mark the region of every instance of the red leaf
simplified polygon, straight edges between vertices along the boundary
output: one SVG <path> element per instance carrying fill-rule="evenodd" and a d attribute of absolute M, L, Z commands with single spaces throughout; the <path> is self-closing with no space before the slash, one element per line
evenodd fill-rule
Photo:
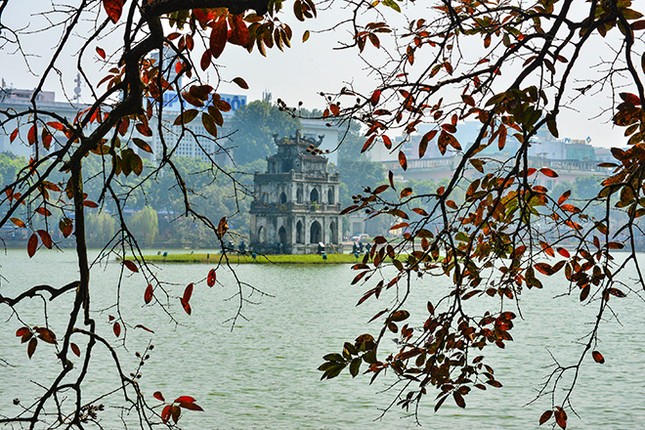
<path fill-rule="evenodd" d="M 18 128 L 14 129 L 10 135 L 10 143 L 14 141 L 18 135 L 18 133 L 19 131 Z"/>
<path fill-rule="evenodd" d="M 119 337 L 121 333 L 121 326 L 119 322 L 115 322 L 113 325 L 113 331 L 116 337 Z"/>
<path fill-rule="evenodd" d="M 381 94 L 381 90 L 375 90 L 372 94 L 370 98 L 370 102 L 372 106 L 376 106 L 378 104 Z"/>
<path fill-rule="evenodd" d="M 225 19 L 221 19 L 216 22 L 212 24 L 212 30 L 210 35 L 209 44 L 211 53 L 213 57 L 218 58 L 222 53 L 225 47 L 227 40 L 228 32 L 227 27 L 227 23 Z"/>
<path fill-rule="evenodd" d="M 554 178 L 558 177 L 558 174 L 553 170 L 549 168 L 545 167 L 539 169 L 540 173 L 541 173 L 548 177 Z"/>
<path fill-rule="evenodd" d="M 207 277 L 207 284 L 209 287 L 213 287 L 216 283 L 217 278 L 216 271 L 215 269 L 211 269 L 208 274 Z"/>
<path fill-rule="evenodd" d="M 53 245 L 53 243 L 50 234 L 45 230 L 37 230 L 38 235 L 39 235 L 43 245 L 49 249 L 52 249 Z"/>
<path fill-rule="evenodd" d="M 598 351 L 593 351 L 592 353 L 592 357 L 596 363 L 603 364 L 605 361 L 604 356 Z"/>
<path fill-rule="evenodd" d="M 74 354 L 78 357 L 80 357 L 81 353 L 80 349 L 77 344 L 73 343 L 71 343 L 70 346 L 71 349 Z"/>
<path fill-rule="evenodd" d="M 113 23 L 117 23 L 120 18 L 125 0 L 103 0 L 103 5 L 109 18 L 110 18 Z"/>
<path fill-rule="evenodd" d="M 152 301 L 153 295 L 153 286 L 150 284 L 149 283 L 144 293 L 144 301 L 147 305 L 148 304 Z"/>
<path fill-rule="evenodd" d="M 174 403 L 192 403 L 196 401 L 196 399 L 190 396 L 180 396 L 174 400 Z"/>
<path fill-rule="evenodd" d="M 190 304 L 182 299 L 180 299 L 181 304 L 185 312 L 189 315 L 191 314 L 192 310 Z"/>
<path fill-rule="evenodd" d="M 182 300 L 187 303 L 190 301 L 192 294 L 194 286 L 194 285 L 195 284 L 192 283 L 188 284 L 184 291 Z"/>
<path fill-rule="evenodd" d="M 161 414 L 161 418 L 163 422 L 163 423 L 167 423 L 170 418 L 172 410 L 172 405 L 166 405 L 163 409 Z"/>
<path fill-rule="evenodd" d="M 566 201 L 569 197 L 571 194 L 571 190 L 567 190 L 559 197 L 558 201 L 558 205 L 560 205 Z"/>
<path fill-rule="evenodd" d="M 124 266 L 132 272 L 136 273 L 139 272 L 139 269 L 135 263 L 129 260 L 124 260 L 123 262 Z"/>
<path fill-rule="evenodd" d="M 106 59 L 106 55 L 105 50 L 97 46 L 96 49 L 96 51 L 99 56 L 100 57 L 105 60 Z"/>
<path fill-rule="evenodd" d="M 84 206 L 86 207 L 93 208 L 97 208 L 98 206 L 98 204 L 96 202 L 88 200 L 85 200 L 83 203 Z"/>
<path fill-rule="evenodd" d="M 27 251 L 30 258 L 35 254 L 37 248 L 38 242 L 38 237 L 36 233 L 32 233 L 28 241 L 27 247 Z"/>
<path fill-rule="evenodd" d="M 35 124 L 31 126 L 28 132 L 27 138 L 29 145 L 33 145 L 36 141 L 37 137 L 37 129 Z"/>
<path fill-rule="evenodd" d="M 190 402 L 188 403 L 182 402 L 178 404 L 182 407 L 189 410 L 198 411 L 203 411 L 203 408 L 196 404 L 197 403 Z"/>
<path fill-rule="evenodd" d="M 22 337 L 26 335 L 31 333 L 30 329 L 27 327 L 21 327 L 15 332 L 16 337 Z"/>
<path fill-rule="evenodd" d="M 159 391 L 157 391 L 153 393 L 153 397 L 158 400 L 163 402 L 165 399 L 161 392 Z"/>

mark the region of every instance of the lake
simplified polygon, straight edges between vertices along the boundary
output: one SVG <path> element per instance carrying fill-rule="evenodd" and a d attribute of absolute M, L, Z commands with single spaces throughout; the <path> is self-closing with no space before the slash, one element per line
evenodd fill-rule
<path fill-rule="evenodd" d="M 379 420 L 380 410 L 388 405 L 392 393 L 382 392 L 393 379 L 387 375 L 369 386 L 369 374 L 352 379 L 347 372 L 332 381 L 320 381 L 319 366 L 325 353 L 340 352 L 343 342 L 365 332 L 377 332 L 377 323 L 367 324 L 372 315 L 390 304 L 388 295 L 355 307 L 364 289 L 349 284 L 354 275 L 347 265 L 299 266 L 242 265 L 235 267 L 241 278 L 266 292 L 268 296 L 253 295 L 242 311 L 247 320 L 240 320 L 232 332 L 229 320 L 234 314 L 238 302 L 228 299 L 237 291 L 230 273 L 222 269 L 217 273 L 220 284 L 210 289 L 203 282 L 194 288 L 191 316 L 184 314 L 178 299 L 187 283 L 203 279 L 211 266 L 194 264 L 157 266 L 155 271 L 175 297 L 170 300 L 177 325 L 157 306 L 143 306 L 143 295 L 147 282 L 137 273 L 125 278 L 119 292 L 115 289 L 120 264 L 112 262 L 94 268 L 92 291 L 96 314 L 100 334 L 119 346 L 107 317 L 118 313 L 112 305 L 117 294 L 121 294 L 121 314 L 130 327 L 142 323 L 156 332 L 152 335 L 140 329 L 127 329 L 127 349 L 118 346 L 127 369 L 136 366 L 135 352 L 143 350 L 150 339 L 156 345 L 143 369 L 142 388 L 153 405 L 152 393 L 158 390 L 171 399 L 180 395 L 193 395 L 206 412 L 185 412 L 179 423 L 185 429 L 413 429 L 417 422 L 396 407 Z M 549 351 L 564 364 L 581 349 L 576 341 L 588 332 L 597 309 L 578 305 L 576 296 L 553 298 L 567 290 L 563 279 L 548 279 L 543 290 L 525 291 L 522 297 L 523 320 L 516 318 L 513 339 L 504 351 L 490 349 L 487 353 L 504 388 L 469 394 L 465 411 L 448 401 L 437 414 L 433 413 L 433 394 L 428 395 L 419 412 L 419 420 L 424 428 L 479 429 L 538 429 L 538 417 L 548 406 L 546 398 L 527 406 L 552 364 Z M 632 291 L 627 298 L 612 300 L 613 310 L 620 320 L 607 321 L 602 328 L 599 348 L 606 360 L 604 366 L 587 361 L 572 399 L 580 418 L 570 415 L 568 429 L 641 429 L 645 420 L 645 315 L 642 301 Z M 26 348 L 13 333 L 22 325 L 5 305 L 0 310 L 3 329 L 0 335 L 1 355 L 12 367 L 0 367 L 0 415 L 13 415 L 19 410 L 11 401 L 18 397 L 25 405 L 40 392 L 37 383 L 46 384 L 52 373 L 47 370 L 55 349 L 49 345 L 39 345 L 32 360 L 27 360 Z M 73 253 L 41 250 L 30 260 L 24 251 L 10 250 L 0 256 L 1 294 L 10 296 L 24 287 L 44 283 L 58 285 L 74 280 L 77 272 Z M 96 347 L 90 390 L 97 393 L 118 387 L 106 349 Z M 425 278 L 417 282 L 409 310 L 424 310 L 427 297 L 434 297 L 449 284 L 444 280 Z M 55 332 L 64 332 L 61 323 L 70 310 L 71 294 L 46 309 Z M 31 307 L 18 307 L 19 317 L 29 325 L 42 325 L 42 300 L 34 299 Z M 119 398 L 105 400 L 107 409 L 99 415 L 105 428 L 114 428 Z"/>

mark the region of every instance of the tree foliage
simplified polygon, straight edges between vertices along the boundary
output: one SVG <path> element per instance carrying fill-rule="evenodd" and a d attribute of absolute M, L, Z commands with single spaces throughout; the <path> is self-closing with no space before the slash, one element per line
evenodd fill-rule
<path fill-rule="evenodd" d="M 185 287 L 164 283 L 146 263 L 139 246 L 154 242 L 157 231 L 157 212 L 146 202 L 153 182 L 165 184 L 173 214 L 201 224 L 225 252 L 231 237 L 229 217 L 241 212 L 238 204 L 213 208 L 203 200 L 216 197 L 215 183 L 229 182 L 228 197 L 238 202 L 251 192 L 241 174 L 227 169 L 215 159 L 227 150 L 218 140 L 224 113 L 232 108 L 219 94 L 219 81 L 204 82 L 207 71 L 222 76 L 216 63 L 225 49 L 239 49 L 265 56 L 268 49 L 286 50 L 291 44 L 292 30 L 281 18 L 287 5 L 296 19 L 303 21 L 316 15 L 312 0 L 128 0 L 102 0 L 60 4 L 28 4 L 37 16 L 44 16 L 51 32 L 61 32 L 51 51 L 29 52 L 22 39 L 31 32 L 11 20 L 11 14 L 27 4 L 11 0 L 0 4 L 1 45 L 27 62 L 34 56 L 44 58 L 43 67 L 33 73 L 39 78 L 27 105 L 0 110 L 0 125 L 12 144 L 28 146 L 31 157 L 2 174 L 0 226 L 12 225 L 24 230 L 28 238 L 26 252 L 31 258 L 43 248 L 54 249 L 65 238 L 73 238 L 78 264 L 75 280 L 64 285 L 49 285 L 39 280 L 13 296 L 0 295 L 0 304 L 10 307 L 17 340 L 26 344 L 28 358 L 48 355 L 58 368 L 42 385 L 41 396 L 30 404 L 20 405 L 17 415 L 0 418 L 0 424 L 33 428 L 84 428 L 106 414 L 102 401 L 120 395 L 124 406 L 110 422 L 143 428 L 174 427 L 184 412 L 203 410 L 191 395 L 166 400 L 161 392 L 143 393 L 138 381 L 152 345 L 135 354 L 140 363 L 133 373 L 123 368 L 120 348 L 131 329 L 152 330 L 124 317 L 118 286 L 116 302 L 109 304 L 111 333 L 104 333 L 97 321 L 96 290 L 91 271 L 94 262 L 115 255 L 123 259 L 118 284 L 127 276 L 137 277 L 146 289 L 140 305 L 161 307 L 173 319 L 169 302 L 177 299 L 185 313 L 191 315 L 194 284 L 216 285 L 217 267 L 229 265 L 227 254 Z M 51 110 L 42 91 L 61 71 L 73 50 L 78 77 L 91 95 L 89 105 L 68 104 L 78 112 L 70 116 Z M 113 361 L 119 387 L 94 398 L 86 392 L 96 362 L 107 357 Z M 204 170 L 185 172 L 177 158 L 187 143 L 199 149 L 197 155 L 209 162 Z M 109 214 L 115 219 L 115 232 L 96 259 L 88 256 L 88 244 L 93 235 L 107 236 L 111 229 L 105 215 Z M 242 307 L 256 288 L 236 278 L 238 286 L 232 298 L 238 303 L 232 323 L 242 316 Z M 55 323 L 46 309 L 49 301 L 55 302 L 65 323 Z M 41 310 L 38 323 L 21 315 L 31 306 Z M 179 99 L 180 112 L 168 110 L 163 96 Z M 85 68 L 98 60 L 103 66 L 102 76 L 95 76 Z M 249 85 L 239 75 L 225 77 L 244 89 Z M 52 345 L 52 349 L 35 348 L 42 343 Z M 42 308 L 33 298 L 43 297 Z"/>
<path fill-rule="evenodd" d="M 301 127 L 299 120 L 288 113 L 280 110 L 278 106 L 263 100 L 251 102 L 237 111 L 231 121 L 231 127 L 233 131 L 231 138 L 233 149 L 234 158 L 237 163 L 244 164 L 264 159 L 273 153 L 275 148 L 274 135 L 281 137 L 294 135 Z"/>
<path fill-rule="evenodd" d="M 374 87 L 352 86 L 329 98 L 325 116 L 360 120 L 367 131 L 363 152 L 379 144 L 397 155 L 401 170 L 407 170 L 409 155 L 395 139 L 398 134 L 409 135 L 426 124 L 416 157 L 423 159 L 430 145 L 436 145 L 442 154 L 457 153 L 460 159 L 448 183 L 430 191 L 395 181 L 398 171 L 388 171 L 388 180 L 356 198 L 343 212 L 365 212 L 390 219 L 393 227 L 406 229 L 401 241 L 376 236 L 369 255 L 356 265 L 354 283 L 366 286 L 360 301 L 391 299 L 374 318 L 380 326 L 345 343 L 341 351 L 324 356 L 322 379 L 334 378 L 345 369 L 353 376 L 365 371 L 373 380 L 387 374 L 396 378 L 393 404 L 415 411 L 426 394 L 437 392 L 435 410 L 448 401 L 465 408 L 467 395 L 491 387 L 502 387 L 486 354 L 490 348 L 504 348 L 512 336 L 522 296 L 537 288 L 554 288 L 563 280 L 568 286 L 563 292 L 598 312 L 581 344 L 579 359 L 569 364 L 554 363 L 554 369 L 537 395 L 547 409 L 538 421 L 565 428 L 573 410 L 572 394 L 583 364 L 604 362 L 597 329 L 615 302 L 644 288 L 635 242 L 643 235 L 638 220 L 645 213 L 643 152 L 645 147 L 642 102 L 644 98 L 645 53 L 642 35 L 645 25 L 639 4 L 629 1 L 578 2 L 541 0 L 532 3 L 460 0 L 439 2 L 424 6 L 394 0 L 356 6 L 353 22 L 353 38 L 346 46 L 372 59 L 371 66 L 378 81 Z M 555 194 L 544 185 L 559 172 L 532 162 L 528 151 L 538 131 L 545 129 L 558 138 L 565 103 L 586 103 L 609 94 L 608 117 L 625 131 L 625 147 L 611 149 L 616 161 L 600 164 L 606 174 L 595 193 L 584 192 L 572 201 L 570 189 Z M 448 277 L 452 286 L 420 309 L 407 302 L 411 290 L 436 277 Z M 479 133 L 471 144 L 461 143 L 455 134 L 465 120 L 479 122 Z M 600 66 L 590 72 L 584 57 L 601 45 L 607 48 Z M 630 288 L 620 278 L 630 266 L 640 275 L 635 286 Z M 520 143 L 510 158 L 502 156 L 511 136 Z M 394 10 L 410 18 L 403 29 Z M 398 346 L 393 351 L 386 339 L 393 334 Z M 619 258 L 613 257 L 616 250 L 628 251 Z"/>

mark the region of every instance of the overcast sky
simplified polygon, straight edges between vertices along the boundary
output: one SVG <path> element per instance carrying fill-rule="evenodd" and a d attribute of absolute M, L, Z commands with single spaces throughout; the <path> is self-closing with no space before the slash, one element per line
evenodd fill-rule
<path fill-rule="evenodd" d="M 323 107 L 322 99 L 317 93 L 337 91 L 348 82 L 366 89 L 370 89 L 370 79 L 365 76 L 364 63 L 357 55 L 357 50 L 337 50 L 340 40 L 349 41 L 348 33 L 343 29 L 322 33 L 313 32 L 306 44 L 300 41 L 305 29 L 315 30 L 325 28 L 345 14 L 341 10 L 331 11 L 320 11 L 319 19 L 302 24 L 295 20 L 290 11 L 282 17 L 294 28 L 293 47 L 282 52 L 276 49 L 267 51 L 267 58 L 262 57 L 256 50 L 250 55 L 240 47 L 228 45 L 219 60 L 221 77 L 226 81 L 240 75 L 249 83 L 250 89 L 245 91 L 230 83 L 222 83 L 220 92 L 247 95 L 249 100 L 259 99 L 264 91 L 271 92 L 274 100 L 281 98 L 294 107 L 301 100 L 307 108 Z M 610 117 L 607 113 L 599 119 L 588 120 L 610 104 L 607 94 L 591 99 L 564 110 L 559 123 L 561 137 L 584 138 L 591 137 L 593 144 L 599 146 L 623 146 L 622 130 L 613 129 L 609 123 Z M 36 15 L 28 7 L 37 8 L 50 3 L 44 0 L 12 2 L 3 19 L 4 23 L 34 31 L 23 39 L 25 52 L 43 53 L 43 59 L 50 55 L 63 30 L 63 26 L 52 28 L 51 23 L 59 22 L 64 14 Z M 31 88 L 35 86 L 44 66 L 44 61 L 36 56 L 27 57 L 36 76 L 28 71 L 22 56 L 6 47 L 0 51 L 0 60 L 3 65 L 0 75 L 8 85 L 18 88 Z M 74 85 L 76 56 L 79 42 L 76 34 L 76 45 L 64 53 L 59 63 L 62 74 L 61 81 L 71 97 Z M 105 74 L 99 68 L 98 58 L 92 51 L 85 64 L 89 74 L 97 81 Z M 92 45 L 101 47 L 109 53 L 120 41 L 115 37 L 108 37 Z M 591 66 L 599 61 L 601 50 L 586 53 L 585 64 Z M 46 83 L 45 90 L 56 90 L 58 99 L 62 98 L 60 83 L 53 79 Z M 88 32 L 93 23 L 86 23 L 84 30 Z M 85 87 L 82 92 L 86 98 L 89 94 Z"/>

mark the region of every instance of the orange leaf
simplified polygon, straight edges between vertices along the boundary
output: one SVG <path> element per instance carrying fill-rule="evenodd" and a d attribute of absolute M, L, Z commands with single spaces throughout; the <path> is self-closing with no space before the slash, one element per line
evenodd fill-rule
<path fill-rule="evenodd" d="M 398 160 L 400 165 L 404 171 L 407 170 L 407 159 L 405 155 L 401 150 L 398 155 Z"/>
<path fill-rule="evenodd" d="M 540 173 L 541 173 L 548 177 L 554 178 L 558 177 L 558 174 L 553 170 L 549 168 L 545 167 L 539 169 Z"/>
<path fill-rule="evenodd" d="M 18 227 L 22 228 L 26 228 L 26 225 L 22 220 L 18 218 L 13 217 L 9 219 L 12 220 L 10 221 Z"/>

